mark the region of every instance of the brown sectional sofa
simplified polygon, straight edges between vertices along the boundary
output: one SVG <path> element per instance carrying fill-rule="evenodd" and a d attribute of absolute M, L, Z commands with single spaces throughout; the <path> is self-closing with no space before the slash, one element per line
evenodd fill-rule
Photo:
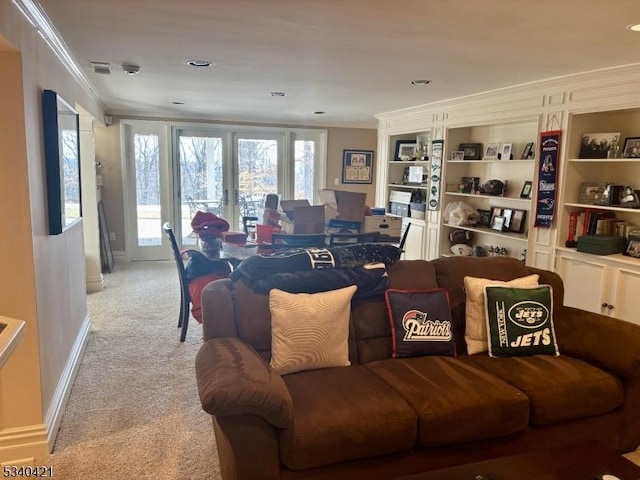
<path fill-rule="evenodd" d="M 351 313 L 349 346 L 351 366 L 306 371 L 280 376 L 270 370 L 270 318 L 268 296 L 254 293 L 243 281 L 217 280 L 203 291 L 204 341 L 196 360 L 196 374 L 203 408 L 212 415 L 223 479 L 390 479 L 417 472 L 561 444 L 593 437 L 619 451 L 631 451 L 640 445 L 640 326 L 562 306 L 563 288 L 559 275 L 526 266 L 511 258 L 454 257 L 427 261 L 400 261 L 389 268 L 390 288 L 405 289 L 446 288 L 449 292 L 458 356 L 393 359 L 388 315 L 384 299 L 353 300 Z M 554 286 L 554 324 L 561 356 L 490 358 L 486 353 L 467 355 L 464 339 L 465 311 L 464 275 L 507 281 L 533 273 L 540 274 L 540 282 Z"/>

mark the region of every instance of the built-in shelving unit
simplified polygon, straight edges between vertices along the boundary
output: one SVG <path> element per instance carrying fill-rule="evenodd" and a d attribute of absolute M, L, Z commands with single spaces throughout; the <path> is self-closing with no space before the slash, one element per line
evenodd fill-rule
<path fill-rule="evenodd" d="M 565 304 L 591 311 L 638 323 L 640 319 L 637 314 L 637 293 L 640 288 L 640 259 L 618 253 L 603 256 L 580 252 L 566 246 L 572 214 L 588 211 L 602 211 L 612 213 L 623 223 L 640 227 L 640 209 L 616 205 L 617 199 L 612 197 L 612 205 L 598 205 L 580 202 L 581 184 L 605 182 L 617 185 L 630 185 L 640 190 L 640 158 L 621 158 L 587 159 L 579 157 L 583 136 L 592 133 L 620 132 L 620 144 L 623 151 L 626 137 L 640 137 L 640 108 L 619 110 L 571 114 L 567 136 L 566 161 L 562 177 L 557 215 L 558 226 L 556 238 L 556 267 L 565 284 Z M 579 226 L 575 238 L 583 234 Z"/>
<path fill-rule="evenodd" d="M 524 217 L 523 224 L 519 232 L 513 231 L 492 229 L 490 225 L 451 225 L 442 214 L 440 234 L 440 256 L 449 255 L 452 244 L 450 237 L 451 232 L 457 229 L 472 232 L 472 245 L 480 246 L 487 254 L 494 248 L 505 248 L 508 256 L 521 258 L 528 246 L 528 233 L 531 217 L 531 199 L 519 197 L 526 181 L 534 181 L 535 158 L 520 159 L 527 143 L 536 142 L 538 134 L 538 120 L 532 116 L 531 120 L 501 124 L 475 125 L 448 129 L 446 135 L 446 143 L 442 187 L 442 207 L 443 211 L 451 202 L 463 202 L 477 211 L 508 213 L 520 211 L 519 215 Z M 460 145 L 469 143 L 482 144 L 483 153 L 489 143 L 512 143 L 512 159 L 452 160 L 453 151 L 459 151 Z M 490 195 L 459 191 L 465 177 L 478 177 L 480 186 L 490 180 L 499 180 L 506 184 L 506 188 L 502 195 Z"/>

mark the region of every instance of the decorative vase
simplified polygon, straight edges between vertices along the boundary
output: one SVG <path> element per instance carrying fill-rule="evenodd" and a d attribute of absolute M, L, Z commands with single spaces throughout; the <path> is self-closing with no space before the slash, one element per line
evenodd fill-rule
<path fill-rule="evenodd" d="M 214 237 L 198 237 L 198 246 L 201 252 L 205 255 L 210 258 L 219 258 L 221 249 L 221 239 Z"/>

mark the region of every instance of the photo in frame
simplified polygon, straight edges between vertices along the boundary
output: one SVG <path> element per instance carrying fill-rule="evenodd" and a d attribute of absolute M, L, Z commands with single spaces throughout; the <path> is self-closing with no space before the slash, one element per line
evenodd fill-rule
<path fill-rule="evenodd" d="M 628 245 L 624 254 L 635 258 L 640 258 L 640 240 L 632 239 L 630 239 Z"/>
<path fill-rule="evenodd" d="M 342 183 L 349 184 L 372 184 L 373 164 L 373 156 L 374 152 L 370 150 L 355 150 L 345 149 L 343 152 L 343 160 Z"/>
<path fill-rule="evenodd" d="M 514 214 L 514 209 L 504 208 L 502 211 L 502 216 L 505 218 L 504 223 L 504 230 L 508 231 L 510 228 L 511 223 L 513 214 Z"/>
<path fill-rule="evenodd" d="M 526 225 L 526 210 L 514 209 L 511 218 L 509 225 L 509 231 L 517 233 L 524 233 Z"/>
<path fill-rule="evenodd" d="M 613 145 L 618 144 L 620 137 L 620 132 L 614 133 L 590 133 L 584 134 L 579 154 L 579 158 L 584 159 L 603 159 L 607 158 L 609 148 Z"/>
<path fill-rule="evenodd" d="M 492 220 L 491 229 L 503 232 L 505 228 L 504 224 L 505 222 L 505 217 L 501 216 L 494 216 Z"/>
<path fill-rule="evenodd" d="M 483 152 L 483 143 L 463 143 L 459 145 L 458 151 L 464 151 L 464 160 L 480 160 L 482 156 Z"/>
<path fill-rule="evenodd" d="M 491 225 L 491 210 L 478 209 L 479 218 L 478 222 L 475 226 L 481 227 L 485 227 L 489 228 Z"/>
<path fill-rule="evenodd" d="M 416 153 L 417 149 L 417 142 L 414 140 L 397 140 L 396 145 L 394 159 L 396 161 L 400 161 L 415 160 Z"/>
<path fill-rule="evenodd" d="M 500 150 L 500 159 L 503 160 L 510 160 L 512 155 L 511 153 L 512 151 L 512 143 L 503 143 Z"/>
<path fill-rule="evenodd" d="M 530 199 L 532 190 L 533 182 L 531 181 L 525 181 L 520 194 L 520 198 L 525 199 Z"/>
<path fill-rule="evenodd" d="M 530 142 L 528 143 L 527 143 L 523 151 L 521 158 L 522 160 L 526 160 L 534 156 L 535 154 L 534 148 L 535 144 L 534 142 Z"/>
<path fill-rule="evenodd" d="M 640 158 L 640 137 L 626 137 L 623 150 L 623 158 Z"/>
<path fill-rule="evenodd" d="M 497 143 L 488 143 L 485 148 L 484 153 L 483 160 L 497 160 L 500 149 L 500 145 Z"/>
<path fill-rule="evenodd" d="M 502 216 L 502 208 L 498 207 L 492 207 L 491 210 L 489 226 L 491 229 L 494 222 L 494 218 L 500 216 Z"/>
<path fill-rule="evenodd" d="M 451 160 L 458 161 L 464 160 L 464 151 L 460 151 L 453 151 L 451 156 Z"/>

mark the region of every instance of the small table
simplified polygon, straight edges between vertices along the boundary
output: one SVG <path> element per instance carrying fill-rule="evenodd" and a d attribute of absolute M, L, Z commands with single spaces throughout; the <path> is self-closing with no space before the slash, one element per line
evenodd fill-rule
<path fill-rule="evenodd" d="M 595 441 L 589 441 L 574 444 L 488 460 L 403 477 L 397 480 L 472 480 L 479 475 L 485 475 L 488 479 L 499 480 L 595 480 L 600 475 L 607 473 L 617 476 L 622 480 L 640 480 L 640 467 L 610 449 Z"/>

